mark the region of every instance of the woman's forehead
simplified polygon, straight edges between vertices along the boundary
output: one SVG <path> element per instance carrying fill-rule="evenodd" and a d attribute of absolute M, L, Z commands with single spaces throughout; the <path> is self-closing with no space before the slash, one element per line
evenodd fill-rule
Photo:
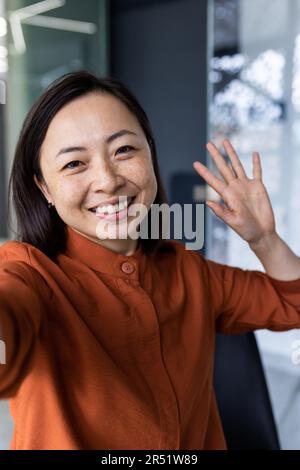
<path fill-rule="evenodd" d="M 74 125 L 76 126 L 78 122 L 82 122 L 87 121 L 90 125 L 90 121 L 96 119 L 105 123 L 111 120 L 118 121 L 125 120 L 130 122 L 136 120 L 135 116 L 129 110 L 119 99 L 109 94 L 99 94 L 89 94 L 78 98 L 65 105 L 54 117 L 51 123 L 52 124 L 64 122 L 70 126 Z"/>
<path fill-rule="evenodd" d="M 100 139 L 105 140 L 107 136 L 126 128 L 141 137 L 142 131 L 137 119 L 127 108 L 123 103 L 116 98 L 107 94 L 105 95 L 98 95 L 94 94 L 81 97 L 71 102 L 59 111 L 50 123 L 45 139 L 45 141 L 60 140 L 64 141 L 71 138 Z"/>

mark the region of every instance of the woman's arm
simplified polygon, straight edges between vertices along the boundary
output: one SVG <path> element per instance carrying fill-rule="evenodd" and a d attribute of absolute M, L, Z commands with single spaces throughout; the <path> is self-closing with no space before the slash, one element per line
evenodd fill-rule
<path fill-rule="evenodd" d="M 217 331 L 228 334 L 237 334 L 266 328 L 275 331 L 284 331 L 300 327 L 300 279 L 288 281 L 277 280 L 262 272 L 231 267 L 214 262 L 201 257 L 199 253 L 191 252 L 194 257 L 198 258 L 199 270 L 202 280 L 201 284 L 207 285 L 205 298 L 211 308 L 212 315 L 215 319 L 215 324 Z"/>
<path fill-rule="evenodd" d="M 22 262 L 5 262 L 0 264 L 0 338 L 1 342 L 0 379 L 0 398 L 8 398 L 14 395 L 28 371 L 30 363 L 32 359 L 41 324 L 42 310 L 43 309 L 39 293 L 41 288 L 31 267 Z"/>
<path fill-rule="evenodd" d="M 268 194 L 262 180 L 262 172 L 259 153 L 253 152 L 253 178 L 248 178 L 242 165 L 234 149 L 229 141 L 225 140 L 223 145 L 231 163 L 227 164 L 213 143 L 208 143 L 207 148 L 215 164 L 224 180 L 216 176 L 204 165 L 197 161 L 192 165 L 199 174 L 220 196 L 224 202 L 224 204 L 213 201 L 207 201 L 207 205 L 213 210 L 215 214 L 240 235 L 244 240 L 248 242 L 249 246 L 259 259 L 264 267 L 267 274 L 275 279 L 286 281 L 300 279 L 300 260 L 279 236 L 276 231 L 274 215 Z"/>
<path fill-rule="evenodd" d="M 275 279 L 286 281 L 300 279 L 300 260 L 284 241 L 279 237 L 277 233 L 274 233 L 266 236 L 256 243 L 249 243 L 249 246 L 259 259 L 264 267 L 267 274 Z"/>

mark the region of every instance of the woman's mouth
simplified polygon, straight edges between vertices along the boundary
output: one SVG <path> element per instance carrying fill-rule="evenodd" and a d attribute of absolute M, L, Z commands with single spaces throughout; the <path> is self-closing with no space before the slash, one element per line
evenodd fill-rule
<path fill-rule="evenodd" d="M 114 221 L 121 220 L 127 217 L 128 213 L 128 209 L 135 200 L 136 196 L 132 197 L 120 197 L 119 202 L 113 205 L 100 206 L 96 208 L 90 209 L 89 210 L 94 213 L 95 216 L 101 219 L 110 221 Z"/>

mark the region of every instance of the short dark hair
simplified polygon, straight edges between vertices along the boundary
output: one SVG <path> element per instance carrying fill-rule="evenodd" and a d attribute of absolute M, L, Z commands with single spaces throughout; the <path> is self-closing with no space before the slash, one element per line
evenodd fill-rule
<path fill-rule="evenodd" d="M 92 93 L 103 92 L 114 96 L 122 102 L 137 119 L 145 135 L 151 151 L 153 167 L 157 182 L 157 192 L 154 204 L 167 203 L 167 197 L 163 186 L 158 164 L 156 146 L 150 124 L 145 112 L 128 87 L 118 80 L 111 77 L 100 78 L 84 70 L 67 74 L 56 80 L 47 88 L 31 109 L 25 119 L 17 144 L 9 182 L 8 215 L 10 214 L 10 206 L 12 202 L 15 212 L 17 227 L 16 237 L 19 241 L 28 243 L 36 247 L 54 261 L 59 254 L 64 252 L 66 247 L 66 225 L 54 209 L 49 210 L 46 200 L 34 181 L 34 174 L 39 181 L 44 181 L 40 165 L 40 151 L 49 126 L 54 117 L 62 107 L 79 97 Z M 164 245 L 160 235 L 159 239 L 141 239 L 140 243 L 144 252 L 151 253 L 155 252 Z M 148 215 L 148 223 L 151 227 L 150 208 Z"/>

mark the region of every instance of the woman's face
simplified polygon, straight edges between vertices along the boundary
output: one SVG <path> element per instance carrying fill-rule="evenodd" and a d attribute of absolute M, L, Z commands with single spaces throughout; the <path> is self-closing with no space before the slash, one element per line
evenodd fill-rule
<path fill-rule="evenodd" d="M 148 211 L 156 196 L 157 184 L 152 164 L 151 152 L 143 131 L 137 119 L 122 102 L 112 95 L 103 93 L 94 94 L 90 93 L 69 103 L 58 112 L 51 122 L 41 149 L 40 162 L 44 182 L 39 182 L 34 175 L 34 180 L 49 202 L 53 203 L 58 214 L 65 223 L 79 233 L 119 253 L 130 254 L 135 250 L 137 241 L 130 238 L 128 227 L 137 227 L 140 222 L 137 216 L 126 215 L 127 211 L 121 207 L 120 214 L 109 214 L 112 210 L 115 201 L 102 205 L 109 199 L 121 196 L 134 197 L 133 204 L 143 204 Z M 111 238 L 98 237 L 108 229 L 117 228 L 117 237 Z M 97 213 L 91 210 L 97 208 Z M 118 210 L 117 205 L 114 210 Z"/>

